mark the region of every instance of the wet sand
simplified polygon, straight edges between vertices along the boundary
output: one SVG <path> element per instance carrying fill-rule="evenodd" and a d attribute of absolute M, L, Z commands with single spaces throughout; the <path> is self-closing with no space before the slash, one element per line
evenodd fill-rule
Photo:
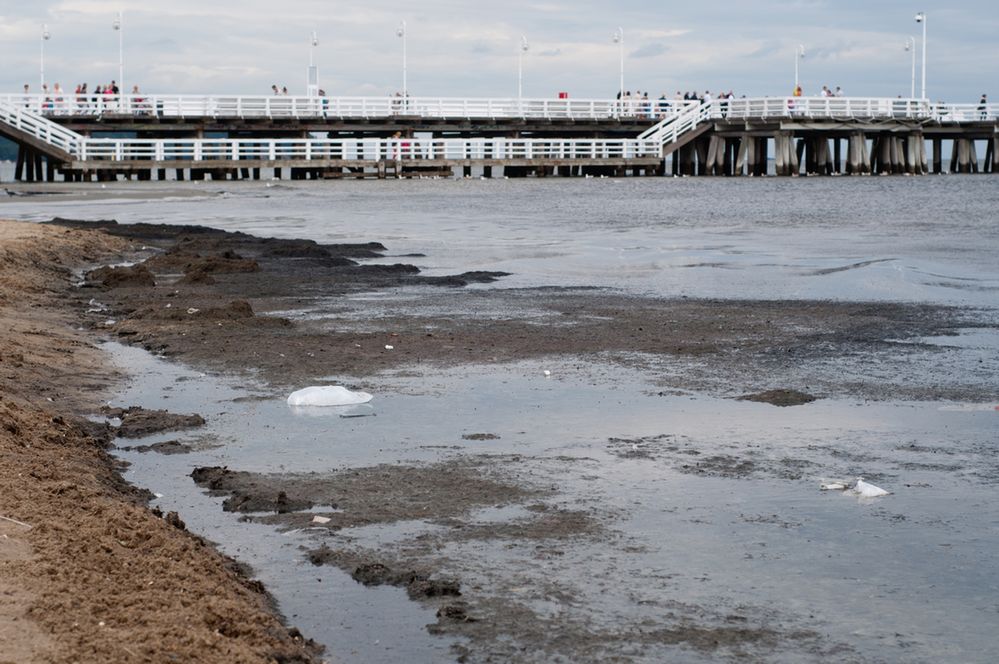
<path fill-rule="evenodd" d="M 939 351 L 919 341 L 972 327 L 995 329 L 994 313 L 936 306 L 815 301 L 764 301 L 637 298 L 599 289 L 479 289 L 474 285 L 504 278 L 502 274 L 483 273 L 427 278 L 412 266 L 396 262 L 380 244 L 324 245 L 294 240 L 270 240 L 199 227 L 102 224 L 108 233 L 133 243 L 129 257 L 142 265 L 96 272 L 70 298 L 88 328 L 199 368 L 246 375 L 280 390 L 332 378 L 345 383 L 391 370 L 408 375 L 462 365 L 495 366 L 534 358 L 553 367 L 607 363 L 646 373 L 662 395 L 701 394 L 793 407 L 828 398 L 985 401 L 994 393 L 991 371 L 926 374 Z M 304 554 L 313 565 L 337 565 L 363 584 L 404 586 L 410 598 L 435 608 L 439 619 L 430 631 L 464 639 L 454 655 L 476 662 L 493 658 L 530 660 L 526 652 L 594 661 L 624 649 L 639 657 L 645 648 L 679 647 L 706 659 L 722 656 L 765 658 L 783 650 L 812 658 L 846 652 L 813 631 L 767 621 L 765 616 L 679 605 L 663 607 L 671 619 L 623 631 L 581 622 L 550 620 L 521 602 L 501 598 L 461 577 L 462 562 L 439 552 L 456 545 L 480 542 L 494 550 L 507 546 L 530 547 L 536 560 L 553 561 L 598 544 L 619 543 L 614 514 L 595 505 L 569 506 L 560 501 L 555 478 L 588 465 L 584 458 L 538 458 L 483 452 L 436 464 L 400 463 L 309 475 L 255 473 L 216 467 L 197 468 L 192 480 L 225 500 L 225 508 L 285 529 L 317 526 L 336 533 L 362 527 L 397 524 L 418 519 L 440 526 L 443 532 L 373 549 L 339 537 Z M 625 459 L 663 461 L 685 473 L 716 478 L 801 477 L 808 459 L 762 459 L 755 453 L 714 453 L 705 442 L 654 437 L 607 440 L 607 452 Z M 515 509 L 513 518 L 482 522 L 469 515 L 484 508 Z M 527 592 L 570 605 L 583 601 L 539 586 Z M 496 440 L 494 433 L 469 433 L 474 444 Z M 496 586 L 515 592 L 512 579 L 495 580 Z"/>

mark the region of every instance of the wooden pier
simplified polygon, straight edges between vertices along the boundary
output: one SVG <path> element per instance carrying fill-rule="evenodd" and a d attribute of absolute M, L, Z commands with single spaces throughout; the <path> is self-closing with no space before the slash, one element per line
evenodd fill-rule
<path fill-rule="evenodd" d="M 622 104 L 614 100 L 406 100 L 328 100 L 324 98 L 124 98 L 113 105 L 95 106 L 87 98 L 48 107 L 45 99 L 0 95 L 0 133 L 19 144 L 15 175 L 21 181 L 204 180 L 391 178 L 478 176 L 487 177 L 676 176 L 919 175 L 933 173 L 999 173 L 999 107 L 977 105 L 936 105 L 918 100 L 843 98 L 778 98 Z"/>

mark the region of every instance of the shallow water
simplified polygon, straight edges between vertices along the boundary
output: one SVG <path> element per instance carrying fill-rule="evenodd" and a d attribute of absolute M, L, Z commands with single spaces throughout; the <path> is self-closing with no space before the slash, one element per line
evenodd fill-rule
<path fill-rule="evenodd" d="M 187 476 L 195 466 L 220 465 L 261 472 L 313 472 L 399 461 L 430 462 L 462 454 L 518 454 L 530 458 L 533 479 L 558 485 L 558 502 L 576 509 L 592 508 L 609 515 L 617 537 L 584 547 L 565 545 L 556 563 L 535 560 L 528 548 L 471 541 L 451 547 L 463 583 L 512 592 L 495 570 L 516 571 L 521 584 L 542 583 L 574 595 L 573 617 L 604 627 L 641 622 L 670 602 L 748 616 L 755 623 L 822 634 L 826 645 L 846 644 L 878 661 L 984 661 L 999 653 L 992 634 L 999 603 L 999 512 L 995 500 L 998 411 L 949 411 L 934 403 L 858 403 L 828 400 L 790 409 L 730 400 L 658 396 L 635 373 L 609 368 L 594 376 L 574 373 L 546 378 L 537 364 L 472 368 L 421 377 L 390 376 L 363 383 L 376 397 L 366 418 L 341 418 L 334 408 L 325 417 L 294 414 L 280 393 L 259 401 L 231 401 L 247 392 L 231 380 L 178 369 L 137 350 L 109 344 L 116 361 L 140 373 L 119 402 L 203 413 L 220 447 L 180 456 L 128 453 L 129 479 L 163 495 L 156 504 L 180 511 L 192 529 L 222 543 L 223 550 L 253 565 L 296 626 L 331 647 L 331 655 L 374 661 L 440 661 L 450 642 L 428 636 L 422 627 L 435 619 L 397 589 L 366 590 L 338 570 L 308 565 L 297 547 L 324 542 L 325 532 L 280 534 L 221 512 L 219 499 L 207 498 Z M 637 440 L 665 434 L 701 452 L 751 459 L 761 471 L 754 479 L 682 472 L 673 454 L 657 454 L 657 440 Z M 350 530 L 354 543 L 374 548 L 438 529 L 418 521 Z M 820 478 L 860 475 L 894 492 L 887 498 L 867 501 L 819 489 Z M 786 457 L 811 462 L 800 476 L 781 477 Z M 517 517 L 515 509 L 480 511 L 475 522 Z M 205 431 L 181 436 L 170 434 L 144 440 L 204 440 Z M 806 655 L 790 647 L 773 661 L 801 661 Z M 496 433 L 498 441 L 465 441 L 463 434 Z M 653 649 L 635 658 L 651 662 L 670 653 Z M 569 610 L 556 601 L 533 608 L 558 613 Z M 616 446 L 613 436 L 636 440 Z M 689 652 L 691 660 L 714 658 Z"/>
<path fill-rule="evenodd" d="M 408 259 L 433 275 L 474 269 L 507 271 L 514 274 L 494 287 L 600 285 L 645 294 L 698 297 L 855 299 L 993 305 L 999 298 L 999 270 L 993 254 L 999 243 L 999 226 L 994 211 L 996 178 L 989 176 L 758 179 L 666 178 L 543 180 L 477 180 L 299 183 L 170 183 L 167 190 L 153 183 L 114 183 L 107 186 L 52 185 L 41 191 L 77 192 L 61 200 L 59 196 L 0 199 L 0 217 L 32 219 L 60 216 L 207 225 L 264 235 L 311 238 L 321 242 L 381 241 L 397 254 L 424 253 L 424 258 Z"/>
<path fill-rule="evenodd" d="M 994 499 L 999 473 L 999 392 L 980 403 L 864 402 L 833 398 L 790 409 L 693 395 L 663 396 L 639 373 L 598 365 L 538 363 L 384 375 L 353 386 L 376 395 L 361 417 L 292 412 L 279 394 L 165 363 L 139 350 L 108 344 L 115 361 L 137 374 L 115 403 L 202 413 L 210 423 L 207 431 L 143 439 L 144 445 L 174 438 L 209 447 L 185 456 L 121 453 L 133 464 L 127 477 L 163 496 L 156 501 L 257 571 L 293 624 L 345 661 L 402 662 L 447 660 L 452 641 L 426 633 L 435 616 L 395 588 L 365 589 L 336 568 L 309 565 L 300 547 L 313 547 L 329 536 L 324 531 L 283 533 L 221 511 L 221 499 L 207 497 L 188 477 L 193 467 L 217 465 L 259 472 L 317 471 L 395 462 L 432 462 L 464 454 L 519 454 L 532 461 L 524 476 L 558 489 L 558 504 L 602 515 L 613 535 L 539 559 L 530 543 L 449 542 L 450 572 L 498 597 L 522 601 L 548 620 L 576 620 L 609 632 L 675 611 L 712 619 L 739 614 L 755 625 L 820 634 L 820 652 L 842 645 L 849 661 L 994 661 L 999 655 L 993 632 L 999 610 L 999 510 Z M 706 297 L 859 299 L 995 307 L 999 290 L 994 179 L 983 177 L 738 180 L 694 179 L 382 182 L 303 184 L 186 183 L 159 200 L 155 185 L 122 182 L 103 190 L 58 187 L 74 195 L 0 199 L 0 218 L 42 219 L 56 216 L 210 225 L 259 234 L 334 242 L 382 240 L 394 254 L 425 253 L 412 261 L 432 275 L 478 269 L 510 271 L 514 276 L 478 288 L 599 285 L 633 293 Z M 996 331 L 976 328 L 958 335 L 910 340 L 951 354 L 919 356 L 927 371 L 970 371 L 999 357 Z M 351 529 L 356 545 L 374 548 L 441 529 L 418 521 Z M 887 498 L 866 501 L 819 489 L 820 478 L 859 476 L 893 492 Z M 685 450 L 754 465 L 751 475 L 691 471 Z M 397 313 L 418 290 L 354 296 L 368 299 L 373 316 Z M 817 652 L 788 643 L 766 658 L 777 661 L 814 661 Z M 677 651 L 648 647 L 630 655 L 641 662 L 677 658 Z M 510 507 L 476 512 L 477 522 L 516 518 L 524 513 Z M 333 301 L 290 315 L 324 317 L 338 305 Z M 712 661 L 718 654 L 683 650 L 683 661 Z M 478 442 L 461 439 L 471 433 L 494 433 L 500 439 Z M 232 401 L 248 394 L 262 394 L 263 400 Z"/>

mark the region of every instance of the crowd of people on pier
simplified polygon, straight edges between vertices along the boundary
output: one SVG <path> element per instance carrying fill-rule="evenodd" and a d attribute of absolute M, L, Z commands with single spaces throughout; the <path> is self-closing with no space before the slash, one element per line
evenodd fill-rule
<path fill-rule="evenodd" d="M 619 91 L 616 96 L 620 115 L 627 117 L 642 117 L 650 119 L 662 118 L 675 109 L 694 103 L 709 103 L 715 100 L 726 100 L 735 98 L 734 91 L 720 92 L 714 95 L 709 90 L 702 93 L 691 91 L 685 92 L 678 90 L 673 97 L 664 92 L 659 98 L 651 98 L 649 92 L 635 91 Z"/>
<path fill-rule="evenodd" d="M 141 95 L 139 85 L 134 85 L 129 96 L 122 96 L 117 82 L 113 80 L 108 84 L 100 84 L 90 90 L 87 83 L 78 84 L 72 93 L 67 93 L 57 81 L 50 89 L 47 83 L 41 85 L 41 107 L 43 112 L 49 114 L 76 114 L 99 113 L 105 110 L 132 112 L 136 114 L 148 114 L 152 111 L 147 102 Z M 30 108 L 34 102 L 29 84 L 24 84 L 25 107 Z"/>

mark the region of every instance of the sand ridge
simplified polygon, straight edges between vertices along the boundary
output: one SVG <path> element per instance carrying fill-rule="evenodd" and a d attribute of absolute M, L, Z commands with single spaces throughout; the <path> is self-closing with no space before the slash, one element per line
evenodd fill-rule
<path fill-rule="evenodd" d="M 234 562 L 218 554 L 209 543 L 184 531 L 180 519 L 166 519 L 146 506 L 147 495 L 122 481 L 107 450 L 111 432 L 79 417 L 81 413 L 94 412 L 118 377 L 101 352 L 75 323 L 74 270 L 108 260 L 131 249 L 130 242 L 100 232 L 0 221 L 0 487 L 0 628 L 0 662 L 124 662 L 159 661 L 240 662 L 318 662 L 308 643 L 281 623 L 261 586 L 242 575 Z"/>

